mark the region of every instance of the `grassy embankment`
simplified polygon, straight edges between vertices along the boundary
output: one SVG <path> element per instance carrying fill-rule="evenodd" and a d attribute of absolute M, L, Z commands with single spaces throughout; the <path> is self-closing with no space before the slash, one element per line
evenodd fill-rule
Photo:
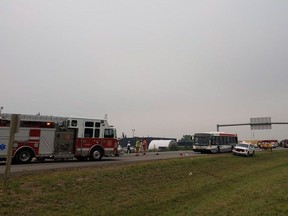
<path fill-rule="evenodd" d="M 288 215 L 288 151 L 274 151 L 257 153 L 255 157 L 247 158 L 225 154 L 216 157 L 212 155 L 205 157 L 186 157 L 155 162 L 145 162 L 132 165 L 115 165 L 103 168 L 98 167 L 36 173 L 32 175 L 12 176 L 7 195 L 0 191 L 0 215 L 42 215 L 56 216 L 66 215 L 168 215 Z"/>

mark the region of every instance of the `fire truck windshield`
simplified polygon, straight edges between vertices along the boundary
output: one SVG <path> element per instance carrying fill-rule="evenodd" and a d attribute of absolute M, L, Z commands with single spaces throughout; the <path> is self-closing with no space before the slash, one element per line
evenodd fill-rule
<path fill-rule="evenodd" d="M 104 132 L 104 138 L 114 138 L 114 130 L 112 129 L 105 129 Z"/>

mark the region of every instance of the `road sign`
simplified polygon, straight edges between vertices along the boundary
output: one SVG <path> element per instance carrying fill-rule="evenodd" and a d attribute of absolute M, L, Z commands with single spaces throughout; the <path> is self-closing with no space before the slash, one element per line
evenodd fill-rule
<path fill-rule="evenodd" d="M 272 128 L 271 121 L 271 117 L 260 117 L 258 118 L 250 118 L 250 124 L 251 130 L 261 130 L 270 129 Z"/>

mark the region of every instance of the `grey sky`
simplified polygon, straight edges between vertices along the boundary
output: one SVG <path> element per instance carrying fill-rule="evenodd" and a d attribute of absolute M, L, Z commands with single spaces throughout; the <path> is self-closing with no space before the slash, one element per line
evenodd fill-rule
<path fill-rule="evenodd" d="M 160 136 L 180 138 L 185 134 L 206 131 L 216 131 L 216 124 L 248 123 L 251 117 L 271 117 L 273 122 L 288 122 L 287 77 L 288 57 L 288 1 L 284 0 L 146 0 L 84 0 L 80 1 L 64 0 L 1 0 L 0 5 L 0 47 L 1 99 L 0 105 L 4 107 L 3 112 L 33 114 L 39 113 L 49 115 L 99 117 L 108 114 L 109 122 L 118 129 L 118 134 L 124 133 L 131 137 L 133 128 L 136 136 Z M 279 139 L 288 138 L 288 125 L 272 126 L 274 130 L 254 131 L 254 138 L 262 139 L 275 138 Z M 240 127 L 222 128 L 223 131 L 238 133 L 240 139 L 252 139 L 250 127 Z"/>

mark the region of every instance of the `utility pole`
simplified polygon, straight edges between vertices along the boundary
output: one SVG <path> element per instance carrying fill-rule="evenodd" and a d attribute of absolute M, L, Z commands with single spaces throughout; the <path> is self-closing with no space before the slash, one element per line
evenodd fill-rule
<path fill-rule="evenodd" d="M 134 135 L 135 129 L 132 129 L 132 134 L 134 139 Z"/>

